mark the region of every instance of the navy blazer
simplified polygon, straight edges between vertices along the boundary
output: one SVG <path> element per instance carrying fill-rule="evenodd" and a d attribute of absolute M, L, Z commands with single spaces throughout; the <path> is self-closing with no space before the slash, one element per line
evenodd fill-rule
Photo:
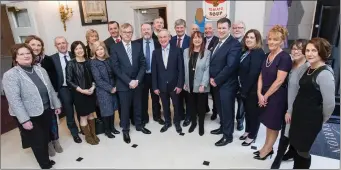
<path fill-rule="evenodd" d="M 162 48 L 156 49 L 153 51 L 152 58 L 152 86 L 153 90 L 160 90 L 160 92 L 171 92 L 177 87 L 182 89 L 184 84 L 184 63 L 181 52 L 180 48 L 174 47 L 175 46 L 170 46 L 170 48 L 168 57 L 167 70 L 165 67 L 164 62 L 163 64 Z"/>
<path fill-rule="evenodd" d="M 154 49 L 162 48 L 161 47 L 161 46 L 158 40 L 153 38 L 154 44 Z M 143 47 L 143 38 L 138 39 L 134 40 L 136 42 L 140 44 L 142 49 L 144 50 Z"/>
<path fill-rule="evenodd" d="M 212 56 L 211 54 L 210 71 L 210 78 L 214 78 L 214 80 L 218 87 L 235 88 L 239 87 L 238 86 L 238 70 L 242 48 L 242 47 L 238 40 L 237 40 L 230 35 L 226 40 L 220 47 Z"/>
<path fill-rule="evenodd" d="M 54 87 L 56 92 L 58 92 L 61 87 L 62 87 L 64 80 L 63 72 L 60 60 L 59 54 L 58 52 L 54 54 L 51 57 L 53 64 L 54 64 L 56 73 L 55 74 L 56 77 L 54 78 L 55 80 L 54 79 L 55 84 Z M 68 52 L 69 54 L 71 59 L 75 58 L 74 57 L 70 51 Z"/>
<path fill-rule="evenodd" d="M 208 46 L 207 50 L 208 50 L 212 52 L 214 48 L 212 47 L 216 47 L 213 45 L 215 45 L 219 42 L 219 38 L 215 36 L 213 36 Z M 207 41 L 207 40 L 206 36 L 204 39 L 205 45 Z"/>
<path fill-rule="evenodd" d="M 117 92 L 118 91 L 127 91 L 131 88 L 129 88 L 129 83 L 133 80 L 138 80 L 140 85 L 143 80 L 144 75 L 146 70 L 145 65 L 146 65 L 145 60 L 144 54 L 140 44 L 132 41 L 131 43 L 132 53 L 132 65 L 130 62 L 123 43 L 121 42 L 112 45 L 110 49 L 111 52 L 109 60 L 110 60 L 110 65 L 117 78 L 116 83 Z"/>
<path fill-rule="evenodd" d="M 185 34 L 183 42 L 181 47 L 182 51 L 182 53 L 184 49 L 189 48 L 190 42 L 190 38 L 189 36 Z M 175 35 L 177 36 L 173 36 L 170 41 L 170 45 L 176 47 L 177 43 L 177 37 L 179 36 Z"/>
<path fill-rule="evenodd" d="M 261 71 L 262 65 L 266 57 L 266 55 L 262 48 L 258 49 L 254 49 L 250 51 L 247 57 L 240 63 L 239 68 L 239 79 L 241 86 L 240 92 L 243 96 L 247 96 L 251 93 L 256 94 L 257 92 L 257 88 L 258 78 Z"/>

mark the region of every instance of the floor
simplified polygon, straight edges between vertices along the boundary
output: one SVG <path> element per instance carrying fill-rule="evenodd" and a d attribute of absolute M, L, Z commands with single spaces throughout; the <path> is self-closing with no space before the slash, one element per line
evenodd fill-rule
<path fill-rule="evenodd" d="M 244 132 L 235 130 L 233 142 L 223 147 L 217 147 L 213 144 L 221 138 L 221 136 L 212 135 L 208 132 L 218 127 L 219 118 L 214 121 L 210 121 L 210 113 L 206 115 L 205 126 L 205 136 L 198 136 L 198 128 L 192 133 L 188 133 L 188 127 L 183 128 L 184 136 L 177 134 L 173 125 L 166 133 L 160 133 L 161 125 L 155 122 L 151 119 L 150 123 L 145 126 L 152 131 L 152 135 L 146 135 L 136 131 L 132 127 L 130 134 L 132 142 L 129 144 L 124 143 L 122 134 L 116 135 L 116 138 L 110 139 L 102 134 L 98 136 L 101 140 L 99 145 L 93 146 L 86 143 L 82 134 L 81 136 L 83 143 L 79 144 L 74 143 L 66 126 L 66 122 L 64 118 L 60 120 L 60 141 L 64 152 L 50 158 L 56 162 L 55 169 L 68 168 L 104 168 L 127 169 L 178 169 L 182 168 L 191 169 L 224 169 L 237 168 L 241 169 L 245 168 L 269 169 L 275 157 L 262 161 L 253 159 L 253 151 L 250 147 L 245 147 L 241 146 L 242 141 L 238 140 L 239 136 Z M 18 129 L 15 129 L 7 133 L 1 135 L 1 168 L 14 168 L 18 169 L 29 168 L 39 168 L 31 149 L 22 150 Z M 340 169 L 340 164 L 339 160 L 312 155 L 312 160 L 311 169 Z M 265 127 L 261 125 L 256 143 L 253 145 L 260 149 L 265 141 Z M 294 163 L 290 162 L 283 162 L 280 169 L 292 169 Z M 204 160 L 210 163 L 208 165 L 203 165 Z M 276 152 L 278 143 L 275 143 L 274 149 Z M 80 161 L 76 161 L 79 157 L 84 158 Z M 136 143 L 137 147 L 131 147 Z"/>

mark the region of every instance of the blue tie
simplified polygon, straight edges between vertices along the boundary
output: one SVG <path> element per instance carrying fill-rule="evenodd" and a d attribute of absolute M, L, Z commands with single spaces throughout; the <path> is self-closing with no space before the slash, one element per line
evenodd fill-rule
<path fill-rule="evenodd" d="M 149 71 L 150 71 L 150 65 L 151 61 L 150 60 L 150 46 L 149 45 L 150 41 L 148 40 L 146 40 L 146 51 L 145 49 L 146 53 L 146 70 Z"/>

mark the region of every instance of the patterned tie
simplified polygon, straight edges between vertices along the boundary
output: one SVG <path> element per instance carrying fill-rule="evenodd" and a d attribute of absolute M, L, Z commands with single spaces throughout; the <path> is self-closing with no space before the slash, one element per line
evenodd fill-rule
<path fill-rule="evenodd" d="M 222 43 L 222 41 L 219 41 L 218 45 L 217 43 L 217 46 L 214 51 L 212 56 L 218 51 Z"/>
<path fill-rule="evenodd" d="M 127 54 L 131 64 L 132 66 L 132 52 L 130 44 L 126 44 L 127 48 Z"/>
<path fill-rule="evenodd" d="M 151 64 L 150 57 L 150 46 L 149 45 L 150 41 L 148 40 L 146 40 L 146 50 L 145 48 L 146 54 L 146 62 L 147 66 L 146 64 L 146 70 L 149 71 L 150 69 L 150 62 Z"/>
<path fill-rule="evenodd" d="M 178 36 L 177 47 L 180 48 L 180 44 L 182 39 L 179 37 Z"/>
<path fill-rule="evenodd" d="M 120 41 L 121 40 L 117 38 L 116 41 L 116 43 L 119 43 Z"/>

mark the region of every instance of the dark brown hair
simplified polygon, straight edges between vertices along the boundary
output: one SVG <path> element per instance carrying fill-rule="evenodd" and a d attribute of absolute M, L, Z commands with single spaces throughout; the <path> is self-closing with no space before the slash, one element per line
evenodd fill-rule
<path fill-rule="evenodd" d="M 40 54 L 37 54 L 40 56 L 44 54 L 44 49 L 45 51 L 44 47 L 44 43 L 42 39 L 35 35 L 30 35 L 25 39 L 25 43 L 28 44 L 33 40 L 36 40 L 40 42 L 42 46 L 42 50 L 41 50 Z"/>
<path fill-rule="evenodd" d="M 194 45 L 193 40 L 194 42 L 194 37 L 197 36 L 202 39 L 202 43 L 200 47 L 199 54 L 201 55 L 200 59 L 201 58 L 204 56 L 205 46 L 204 38 L 203 34 L 199 31 L 194 31 L 191 36 L 190 40 L 189 53 L 189 57 L 191 57 L 194 52 Z"/>
<path fill-rule="evenodd" d="M 303 39 L 298 39 L 296 40 L 291 44 L 290 49 L 293 50 L 291 49 L 295 46 L 302 49 L 307 45 L 308 41 L 309 40 Z M 303 55 L 303 50 L 302 53 Z"/>
<path fill-rule="evenodd" d="M 86 48 L 83 42 L 79 41 L 74 41 L 71 45 L 71 54 L 75 57 L 76 57 L 75 50 L 78 45 L 81 45 L 84 51 L 84 58 L 87 59 L 88 59 L 87 52 Z"/>
<path fill-rule="evenodd" d="M 227 18 L 220 18 L 217 22 L 217 26 L 219 24 L 228 23 L 228 28 L 231 28 L 231 21 Z"/>
<path fill-rule="evenodd" d="M 302 52 L 305 56 L 306 46 L 309 44 L 311 44 L 317 49 L 318 53 L 318 54 L 323 61 L 327 61 L 330 56 L 331 52 L 331 48 L 332 49 L 330 44 L 326 39 L 318 37 L 317 37 L 308 41 L 307 45 L 303 47 Z"/>
<path fill-rule="evenodd" d="M 256 46 L 253 48 L 258 49 L 262 48 L 262 39 L 261 35 L 259 31 L 255 29 L 252 29 L 248 30 L 245 34 L 245 35 L 242 40 L 243 51 L 244 50 L 249 50 L 249 49 L 246 45 L 246 39 L 249 33 L 253 33 L 255 35 L 256 41 Z"/>
<path fill-rule="evenodd" d="M 31 65 L 34 65 L 35 63 L 35 56 L 32 49 L 28 44 L 24 43 L 19 43 L 21 44 L 17 44 L 13 45 L 11 49 L 12 59 L 13 66 L 16 66 L 17 64 L 16 58 L 17 58 L 18 53 L 19 49 L 24 48 L 28 49 L 30 52 L 32 56 L 32 61 Z"/>

